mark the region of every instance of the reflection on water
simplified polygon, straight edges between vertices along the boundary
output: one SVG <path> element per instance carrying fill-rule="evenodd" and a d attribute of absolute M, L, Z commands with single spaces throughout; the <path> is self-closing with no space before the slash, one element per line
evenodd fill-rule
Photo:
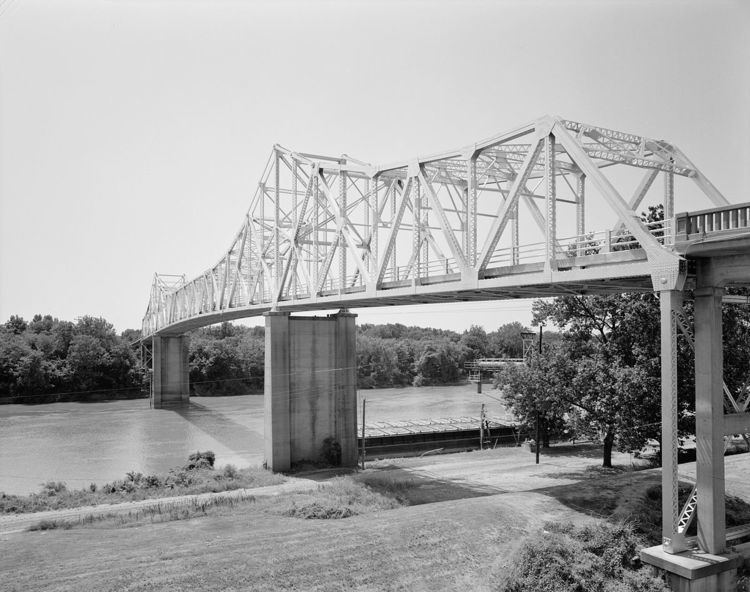
<path fill-rule="evenodd" d="M 176 409 L 150 410 L 148 400 L 139 400 L 86 403 L 56 403 L 36 406 L 0 405 L 0 492 L 23 494 L 38 490 L 41 483 L 50 480 L 64 481 L 72 488 L 86 487 L 90 482 L 100 484 L 122 478 L 130 470 L 148 473 L 164 472 L 185 463 L 189 454 L 198 450 L 214 450 L 218 465 L 230 463 L 240 466 L 260 465 L 263 461 L 263 396 L 243 396 L 239 397 L 193 397 L 188 406 Z M 502 405 L 487 396 L 476 394 L 473 384 L 454 387 L 432 387 L 359 391 L 359 399 L 367 397 L 367 422 L 478 415 L 481 402 L 488 403 L 488 415 L 503 414 Z"/>

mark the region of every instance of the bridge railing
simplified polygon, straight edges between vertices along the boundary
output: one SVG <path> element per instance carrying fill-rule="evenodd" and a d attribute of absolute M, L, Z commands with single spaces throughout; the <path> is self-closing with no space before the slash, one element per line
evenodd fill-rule
<path fill-rule="evenodd" d="M 458 267 L 454 258 L 437 258 L 424 263 L 411 262 L 411 264 L 388 268 L 384 274 L 383 283 L 410 280 L 416 276 L 422 279 L 432 277 L 443 276 L 461 272 Z"/>
<path fill-rule="evenodd" d="M 557 239 L 557 257 L 570 258 L 642 248 L 640 244 L 627 230 L 603 230 Z M 546 254 L 546 247 L 544 242 L 538 242 L 515 247 L 507 247 L 496 250 L 490 260 L 489 267 L 500 267 L 544 262 Z M 655 237 L 660 244 L 669 245 L 673 243 L 672 224 L 670 220 L 663 220 L 644 224 L 651 235 Z"/>
<path fill-rule="evenodd" d="M 676 215 L 676 240 L 687 240 L 697 235 L 706 236 L 713 233 L 726 232 L 730 233 L 737 230 L 746 230 L 750 225 L 750 203 L 744 203 L 698 211 L 681 213 Z"/>

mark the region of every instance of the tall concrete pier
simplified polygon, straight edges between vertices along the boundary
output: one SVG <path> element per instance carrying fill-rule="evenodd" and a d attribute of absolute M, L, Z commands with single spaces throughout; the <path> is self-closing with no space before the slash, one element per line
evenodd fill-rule
<path fill-rule="evenodd" d="M 178 336 L 154 336 L 152 349 L 153 363 L 152 393 L 154 408 L 161 408 L 165 406 L 187 402 L 189 398 L 189 367 L 188 362 L 189 338 L 186 334 Z"/>
<path fill-rule="evenodd" d="M 277 471 L 289 470 L 295 462 L 330 460 L 325 458 L 326 451 L 340 446 L 340 465 L 353 467 L 357 461 L 356 416 L 356 380 L 355 315 L 345 312 L 325 317 L 291 317 L 288 313 L 270 312 L 265 314 L 265 457 L 268 468 Z"/>

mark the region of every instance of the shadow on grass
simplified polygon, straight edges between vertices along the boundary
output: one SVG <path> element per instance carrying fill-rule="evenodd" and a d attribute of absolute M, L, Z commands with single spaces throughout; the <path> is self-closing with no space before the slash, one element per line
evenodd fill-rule
<path fill-rule="evenodd" d="M 486 485 L 438 478 L 421 472 L 414 472 L 395 465 L 386 465 L 357 475 L 355 479 L 367 485 L 373 489 L 394 495 L 403 502 L 409 505 L 419 505 L 440 502 L 489 496 L 506 493 L 507 490 Z"/>
<path fill-rule="evenodd" d="M 179 415 L 184 419 L 234 452 L 239 453 L 253 449 L 262 449 L 264 443 L 263 436 L 243 425 L 235 421 L 226 415 L 203 405 L 191 401 L 178 405 L 174 405 L 164 408 Z"/>
<path fill-rule="evenodd" d="M 540 458 L 549 457 L 557 457 L 561 456 L 583 458 L 602 459 L 603 449 L 602 445 L 598 443 L 580 443 L 576 444 L 556 444 L 550 447 L 541 449 L 540 454 Z"/>

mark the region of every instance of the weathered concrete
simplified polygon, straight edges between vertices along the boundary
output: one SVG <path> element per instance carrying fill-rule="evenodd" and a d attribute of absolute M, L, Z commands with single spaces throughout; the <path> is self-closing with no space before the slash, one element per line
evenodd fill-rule
<path fill-rule="evenodd" d="M 341 447 L 340 465 L 355 466 L 357 461 L 355 315 L 343 312 L 325 317 L 290 317 L 288 313 L 266 313 L 265 404 L 265 454 L 267 466 L 276 471 L 286 471 L 297 461 L 324 461 L 324 442 L 329 438 Z"/>
<path fill-rule="evenodd" d="M 702 550 L 709 553 L 718 554 L 725 550 L 725 538 L 724 427 L 722 327 L 722 303 L 723 289 L 712 287 L 700 287 L 695 290 L 695 384 L 696 434 L 698 543 Z"/>
<path fill-rule="evenodd" d="M 667 553 L 661 545 L 644 549 L 640 553 L 642 561 L 667 572 L 667 580 L 672 592 L 705 592 L 732 591 L 736 590 L 736 582 L 737 568 L 741 562 L 740 555 L 733 553 L 725 553 L 717 555 L 695 551 L 686 551 L 676 554 Z"/>
<path fill-rule="evenodd" d="M 189 367 L 188 360 L 189 338 L 186 334 L 179 336 L 153 336 L 153 361 L 152 400 L 154 408 L 159 408 L 173 404 L 177 404 L 189 401 Z"/>

